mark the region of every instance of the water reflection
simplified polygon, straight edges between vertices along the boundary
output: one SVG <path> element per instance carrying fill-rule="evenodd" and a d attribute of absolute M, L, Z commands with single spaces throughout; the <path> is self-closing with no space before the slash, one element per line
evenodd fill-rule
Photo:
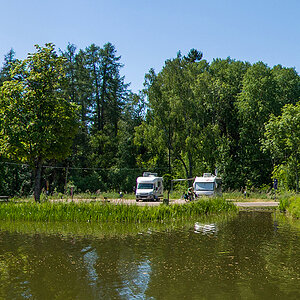
<path fill-rule="evenodd" d="M 83 253 L 83 260 L 86 266 L 88 274 L 89 282 L 90 285 L 95 285 L 98 280 L 98 275 L 96 270 L 95 267 L 98 257 L 96 250 L 94 249 L 90 246 L 84 248 L 80 251 Z"/>
<path fill-rule="evenodd" d="M 189 223 L 176 225 L 172 224 L 160 226 L 146 224 L 141 226 L 135 225 L 101 226 L 97 224 L 86 227 L 71 229 L 73 225 L 61 224 L 56 228 L 50 224 L 29 224 L 27 228 L 24 224 L 10 223 L 0 223 L 0 299 L 178 299 L 300 299 L 300 245 L 299 241 L 300 231 L 299 223 L 293 222 L 281 215 L 267 212 L 241 212 L 238 216 L 222 217 L 215 219 L 193 220 Z"/>
<path fill-rule="evenodd" d="M 127 264 L 126 270 L 124 270 L 124 266 L 126 266 L 126 262 L 120 262 L 120 272 L 123 278 L 123 282 L 122 287 L 118 289 L 121 299 L 145 299 L 145 293 L 147 289 L 150 280 L 151 268 L 149 260 L 145 260 L 136 265 L 134 263 L 129 266 Z M 150 299 L 154 299 L 151 296 Z"/>
<path fill-rule="evenodd" d="M 197 233 L 201 233 L 205 235 L 208 234 L 216 234 L 218 230 L 217 225 L 215 224 L 204 224 L 197 222 L 196 222 L 194 226 L 194 232 Z"/>

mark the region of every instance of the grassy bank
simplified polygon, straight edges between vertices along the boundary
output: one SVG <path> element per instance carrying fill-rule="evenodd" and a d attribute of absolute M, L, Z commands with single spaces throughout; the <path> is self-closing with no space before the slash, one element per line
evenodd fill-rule
<path fill-rule="evenodd" d="M 293 217 L 293 218 L 300 219 L 300 196 L 292 196 L 294 197 L 285 198 L 280 200 L 280 202 L 279 209 L 282 211 L 286 211 L 289 215 Z"/>
<path fill-rule="evenodd" d="M 32 202 L 10 203 L 3 203 L 0 207 L 0 220 L 13 221 L 32 221 L 53 222 L 60 221 L 83 222 L 157 222 L 179 220 L 188 220 L 189 218 L 208 214 L 214 214 L 222 212 L 227 212 L 236 211 L 236 207 L 232 203 L 228 202 L 222 198 L 214 198 L 209 200 L 205 199 L 180 205 L 174 205 L 144 206 L 117 204 L 105 204 L 97 202 L 89 203 L 67 203 L 63 202 L 59 203 L 55 203 L 45 202 L 40 204 Z"/>

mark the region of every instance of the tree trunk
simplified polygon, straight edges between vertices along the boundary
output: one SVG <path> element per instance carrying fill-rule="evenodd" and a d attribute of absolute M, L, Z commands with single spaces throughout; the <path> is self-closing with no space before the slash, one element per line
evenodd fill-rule
<path fill-rule="evenodd" d="M 298 167 L 298 157 L 296 153 L 296 157 L 295 161 L 296 159 L 295 166 L 296 168 L 295 169 L 296 173 L 295 171 L 296 175 L 295 173 L 296 177 L 296 192 L 298 195 L 299 191 L 299 182 Z"/>
<path fill-rule="evenodd" d="M 67 194 L 68 178 L 69 164 L 69 162 L 67 165 L 65 177 L 64 193 L 65 194 Z"/>
<path fill-rule="evenodd" d="M 100 101 L 99 90 L 99 86 L 97 74 L 95 63 L 94 62 L 93 68 L 95 80 L 96 96 L 96 101 L 97 119 L 97 130 L 99 131 L 101 128 L 101 116 L 100 105 L 101 107 Z"/>
<path fill-rule="evenodd" d="M 184 161 L 180 155 L 177 156 L 177 157 L 182 163 L 185 170 L 187 180 L 189 178 L 189 174 L 188 169 Z"/>
<path fill-rule="evenodd" d="M 41 187 L 41 183 L 42 167 L 42 160 L 43 159 L 39 158 L 36 160 L 34 174 L 35 172 L 34 185 L 34 196 L 35 202 L 40 202 Z"/>
<path fill-rule="evenodd" d="M 169 123 L 168 132 L 168 162 L 169 174 L 171 174 L 171 127 Z"/>
<path fill-rule="evenodd" d="M 192 178 L 193 176 L 193 159 L 192 155 L 190 151 L 188 151 L 188 156 L 189 172 L 189 178 Z"/>
<path fill-rule="evenodd" d="M 100 104 L 101 110 L 101 118 L 100 129 L 103 130 L 104 126 L 104 108 L 105 102 L 106 86 L 107 82 L 105 81 L 107 80 L 106 77 L 107 67 L 108 66 L 104 65 L 103 75 L 102 79 L 101 94 Z"/>

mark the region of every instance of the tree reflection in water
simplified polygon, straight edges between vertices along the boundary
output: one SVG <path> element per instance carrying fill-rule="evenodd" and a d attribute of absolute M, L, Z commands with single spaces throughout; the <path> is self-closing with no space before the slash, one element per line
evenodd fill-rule
<path fill-rule="evenodd" d="M 300 246 L 299 242 L 300 228 L 288 223 L 286 218 L 277 216 L 269 212 L 241 212 L 238 216 L 222 219 L 198 220 L 186 225 L 157 227 L 149 225 L 140 227 L 136 225 L 126 232 L 124 223 L 117 231 L 116 226 L 109 225 L 110 229 L 99 226 L 84 234 L 61 233 L 65 225 L 60 225 L 59 230 L 51 229 L 52 234 L 47 234 L 47 228 L 41 234 L 35 224 L 31 229 L 20 227 L 16 230 L 16 224 L 0 224 L 0 299 L 174 299 L 188 299 L 211 298 L 228 299 L 236 298 L 259 299 L 284 298 L 293 299 L 300 298 L 299 284 L 300 280 Z"/>

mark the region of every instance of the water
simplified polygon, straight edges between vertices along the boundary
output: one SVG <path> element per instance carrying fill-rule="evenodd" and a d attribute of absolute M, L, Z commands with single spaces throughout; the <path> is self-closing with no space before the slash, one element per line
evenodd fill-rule
<path fill-rule="evenodd" d="M 170 299 L 300 299 L 300 223 L 290 222 L 284 217 L 268 212 L 241 212 L 235 217 L 204 220 L 197 220 L 187 224 L 174 226 L 134 225 L 107 226 L 74 224 L 44 224 L 0 223 L 0 299 Z"/>

